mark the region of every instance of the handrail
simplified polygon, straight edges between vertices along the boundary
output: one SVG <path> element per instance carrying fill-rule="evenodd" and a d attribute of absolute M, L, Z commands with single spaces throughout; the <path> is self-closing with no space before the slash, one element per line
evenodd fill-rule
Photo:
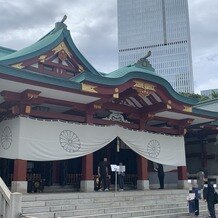
<path fill-rule="evenodd" d="M 11 192 L 10 191 L 0 176 L 0 192 L 3 196 L 5 200 L 6 200 L 9 205 L 10 203 L 10 196 Z"/>
<path fill-rule="evenodd" d="M 14 192 L 16 193 L 11 193 L 10 191 L 0 176 L 0 217 L 5 218 L 15 218 L 20 216 L 21 212 L 21 206 L 22 198 L 22 194 L 20 193 Z"/>

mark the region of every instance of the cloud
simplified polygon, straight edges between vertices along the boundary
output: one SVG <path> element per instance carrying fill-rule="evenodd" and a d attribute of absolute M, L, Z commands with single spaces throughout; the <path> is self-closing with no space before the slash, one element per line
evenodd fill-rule
<path fill-rule="evenodd" d="M 24 31 L 30 28 L 31 29 L 44 26 L 49 26 L 55 19 L 58 15 L 58 8 L 57 1 L 46 1 L 38 0 L 34 1 L 20 0 L 19 1 L 15 0 L 16 1 L 5 1 L 1 2 L 0 13 L 1 29 L 5 30 L 4 31 L 4 32 L 11 31 L 18 29 L 23 29 Z"/>
<path fill-rule="evenodd" d="M 34 43 L 53 28 L 56 22 L 61 20 L 64 14 L 67 14 L 68 18 L 65 22 L 71 32 L 72 37 L 77 47 L 96 69 L 100 71 L 106 71 L 108 72 L 114 70 L 118 67 L 117 48 L 117 27 L 116 0 L 111 0 L 109 5 L 108 1 L 96 0 L 89 1 L 83 0 L 66 0 L 62 1 L 42 0 L 31 1 L 25 0 L 13 1 L 10 2 L 4 1 L 3 7 L 0 8 L 0 19 L 2 30 L 0 34 L 1 42 L 1 46 L 3 46 L 15 49 L 20 49 Z"/>
<path fill-rule="evenodd" d="M 193 67 L 195 72 L 194 77 L 195 91 L 199 94 L 201 90 L 212 89 L 217 89 L 218 87 L 218 76 L 217 78 L 218 71 L 217 73 L 218 67 L 218 54 L 216 53 L 211 52 L 210 54 L 206 53 L 202 55 L 200 55 L 194 59 Z"/>
<path fill-rule="evenodd" d="M 210 0 L 189 0 L 190 27 L 191 29 L 192 51 L 195 90 L 198 94 L 202 90 L 209 89 L 218 88 L 218 53 L 218 30 L 216 27 L 215 29 L 218 18 L 218 1 Z"/>
<path fill-rule="evenodd" d="M 196 93 L 201 94 L 199 93 L 203 90 L 213 89 L 217 89 L 218 85 L 217 87 L 218 82 L 218 78 L 214 77 L 215 78 L 211 78 L 206 81 L 206 83 L 201 83 L 198 85 L 196 85 Z"/>

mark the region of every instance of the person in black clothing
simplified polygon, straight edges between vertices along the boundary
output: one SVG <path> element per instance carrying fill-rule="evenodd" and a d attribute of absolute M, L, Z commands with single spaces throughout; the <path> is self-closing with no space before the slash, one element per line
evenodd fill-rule
<path fill-rule="evenodd" d="M 125 173 L 122 168 L 123 166 L 122 162 L 121 164 L 120 162 L 119 165 L 120 168 L 118 172 L 118 177 L 119 187 L 120 191 L 123 191 L 124 189 L 124 179 Z"/>
<path fill-rule="evenodd" d="M 210 217 L 212 218 L 216 218 L 215 212 L 214 197 L 215 190 L 212 183 L 207 180 L 206 179 L 204 186 L 203 193 L 203 197 L 207 203 L 208 210 L 210 214 Z"/>
<path fill-rule="evenodd" d="M 158 189 L 164 189 L 164 180 L 165 174 L 163 169 L 163 165 L 158 163 L 157 162 L 157 166 L 156 170 L 158 173 L 158 177 L 160 185 L 160 188 Z"/>
<path fill-rule="evenodd" d="M 108 171 L 109 173 L 107 158 L 103 158 L 105 159 L 99 163 L 98 168 L 98 172 L 99 180 L 98 189 L 101 190 L 101 183 L 102 181 L 103 189 L 103 190 L 108 191 L 109 191 L 108 176 Z"/>

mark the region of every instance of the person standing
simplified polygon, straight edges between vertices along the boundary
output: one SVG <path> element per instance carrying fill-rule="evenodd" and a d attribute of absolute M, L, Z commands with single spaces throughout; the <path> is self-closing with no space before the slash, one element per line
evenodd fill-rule
<path fill-rule="evenodd" d="M 109 173 L 107 158 L 103 158 L 105 159 L 99 163 L 98 168 L 99 184 L 99 190 L 101 190 L 101 187 L 100 186 L 102 182 L 103 188 L 104 191 L 109 191 L 108 182 L 108 176 L 109 178 L 108 171 Z"/>
<path fill-rule="evenodd" d="M 165 175 L 164 171 L 163 166 L 162 164 L 157 163 L 157 168 L 155 168 L 156 172 L 157 170 L 159 182 L 160 184 L 160 188 L 158 189 L 164 189 L 164 179 Z"/>
<path fill-rule="evenodd" d="M 204 186 L 203 193 L 203 197 L 207 203 L 208 210 L 211 218 L 216 218 L 215 209 L 214 200 L 214 196 L 215 190 L 212 183 L 207 180 L 209 179 L 206 179 Z"/>
<path fill-rule="evenodd" d="M 125 172 L 124 167 L 122 163 L 119 163 L 119 167 L 118 176 L 119 187 L 120 191 L 123 191 L 124 189 L 124 180 Z"/>
<path fill-rule="evenodd" d="M 203 171 L 201 169 L 197 174 L 197 184 L 199 189 L 203 189 L 204 185 L 204 181 L 205 175 Z"/>

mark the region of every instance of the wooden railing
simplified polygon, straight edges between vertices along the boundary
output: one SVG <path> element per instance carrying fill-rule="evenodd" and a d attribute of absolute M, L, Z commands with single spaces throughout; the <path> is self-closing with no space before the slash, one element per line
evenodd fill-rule
<path fill-rule="evenodd" d="M 124 178 L 124 184 L 127 185 L 131 185 L 135 187 L 137 186 L 137 178 L 138 178 L 136 174 L 126 174 Z"/>
<path fill-rule="evenodd" d="M 20 193 L 11 193 L 7 186 L 5 184 L 1 177 L 0 178 L 0 217 L 3 218 L 16 218 L 20 216 L 21 212 L 21 208 L 22 194 Z"/>
<path fill-rule="evenodd" d="M 27 181 L 30 180 L 41 180 L 41 174 L 27 173 Z"/>
<path fill-rule="evenodd" d="M 78 188 L 80 187 L 80 183 L 82 175 L 80 174 L 67 174 L 66 180 L 66 184 L 69 185 L 73 185 Z"/>

